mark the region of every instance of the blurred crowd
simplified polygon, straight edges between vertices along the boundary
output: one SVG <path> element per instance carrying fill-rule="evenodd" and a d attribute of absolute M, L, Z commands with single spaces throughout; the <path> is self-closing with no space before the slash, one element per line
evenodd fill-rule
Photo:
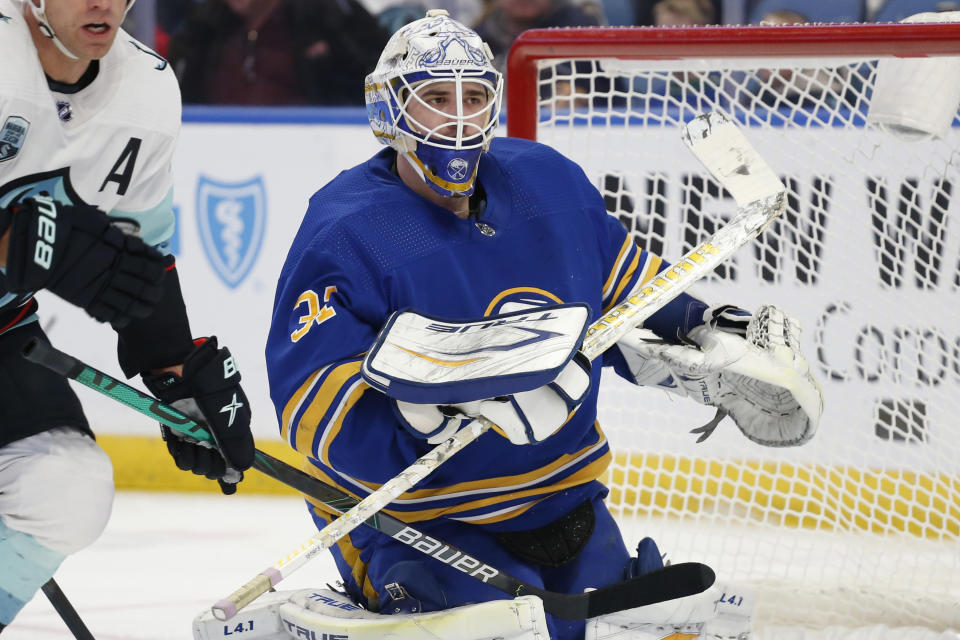
<path fill-rule="evenodd" d="M 611 25 L 664 26 L 723 24 L 724 4 L 737 1 L 745 22 L 775 24 L 814 22 L 893 22 L 922 11 L 960 10 L 960 2 L 937 0 L 435 0 L 424 5 L 421 0 L 293 0 L 164 0 L 156 2 L 155 49 L 170 61 L 180 82 L 185 104 L 274 105 L 362 105 L 362 79 L 373 69 L 389 35 L 404 24 L 423 16 L 426 8 L 445 8 L 452 17 L 474 28 L 490 44 L 497 66 L 504 71 L 510 46 L 523 30 L 542 27 Z"/>

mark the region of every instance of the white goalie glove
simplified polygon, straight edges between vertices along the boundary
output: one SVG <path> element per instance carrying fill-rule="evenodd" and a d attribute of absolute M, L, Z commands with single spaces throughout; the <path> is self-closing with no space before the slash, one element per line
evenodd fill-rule
<path fill-rule="evenodd" d="M 760 445 L 778 447 L 799 445 L 807 441 L 815 434 L 823 408 L 823 394 L 801 352 L 799 343 L 800 325 L 776 306 L 767 305 L 760 308 L 746 324 L 745 337 L 738 336 L 734 325 L 719 329 L 720 321 L 712 321 L 693 330 L 687 336 L 695 346 L 663 344 L 653 333 L 643 329 L 634 330 L 618 343 L 637 384 L 656 384 L 677 390 L 701 403 L 717 407 L 718 415 L 711 423 L 693 431 L 701 434 L 698 443 L 708 438 L 724 415 L 729 415 L 746 437 Z"/>

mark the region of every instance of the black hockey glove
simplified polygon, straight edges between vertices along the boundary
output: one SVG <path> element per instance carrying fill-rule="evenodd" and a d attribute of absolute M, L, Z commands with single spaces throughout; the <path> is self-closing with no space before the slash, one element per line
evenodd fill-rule
<path fill-rule="evenodd" d="M 254 455 L 254 443 L 250 428 L 251 414 L 247 399 L 240 385 L 241 376 L 228 349 L 218 348 L 216 336 L 198 340 L 196 348 L 185 358 L 182 377 L 170 372 L 155 375 L 145 374 L 141 377 L 145 385 L 156 397 L 207 427 L 216 443 L 216 449 L 190 440 L 166 427 L 161 427 L 168 450 L 180 469 L 217 480 L 223 493 L 227 495 L 235 493 L 237 484 L 244 476 L 240 472 L 252 466 Z"/>
<path fill-rule="evenodd" d="M 67 301 L 82 308 L 97 321 L 109 322 L 116 328 L 123 328 L 133 319 L 149 316 L 162 295 L 161 282 L 165 274 L 164 257 L 137 237 L 126 234 L 112 224 L 109 216 L 94 207 L 83 205 L 77 206 L 61 204 L 45 196 L 35 196 L 13 205 L 10 223 L 10 238 L 6 271 L 6 286 L 10 292 L 24 293 L 47 289 Z"/>

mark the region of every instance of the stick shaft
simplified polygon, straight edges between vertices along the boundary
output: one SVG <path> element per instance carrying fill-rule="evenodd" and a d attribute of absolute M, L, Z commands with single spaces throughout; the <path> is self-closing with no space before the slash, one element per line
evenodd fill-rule
<path fill-rule="evenodd" d="M 51 578 L 48 582 L 42 585 L 41 589 L 50 602 L 67 627 L 77 640 L 95 640 L 93 635 L 86 626 L 77 612 L 53 578 Z"/>
<path fill-rule="evenodd" d="M 532 594 L 542 598 L 546 612 L 565 619 L 582 619 L 702 592 L 712 584 L 715 578 L 710 568 L 698 563 L 685 563 L 587 593 L 571 594 L 549 592 L 523 582 L 446 543 L 448 558 L 466 561 L 462 567 L 456 562 L 452 566 L 512 596 Z M 201 439 L 206 436 L 204 428 L 166 405 L 54 348 L 45 342 L 33 342 L 26 347 L 25 354 L 28 358 L 83 384 L 173 428 Z M 214 612 L 220 619 L 227 619 L 325 548 L 320 538 L 321 531 L 259 574 L 245 586 L 215 605 Z M 263 473 L 325 504 L 334 512 L 341 513 L 359 503 L 357 498 L 257 449 L 253 467 Z M 429 556 L 422 544 L 426 536 L 395 517 L 379 512 L 366 519 L 365 524 Z M 127 402 L 130 397 L 136 397 L 137 401 Z"/>

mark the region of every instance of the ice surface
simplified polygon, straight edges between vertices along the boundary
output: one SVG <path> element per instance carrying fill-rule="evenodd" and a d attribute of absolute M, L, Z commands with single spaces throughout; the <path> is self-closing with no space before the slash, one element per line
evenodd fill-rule
<path fill-rule="evenodd" d="M 230 593 L 304 541 L 316 531 L 301 499 L 289 497 L 137 492 L 118 492 L 111 520 L 98 542 L 64 561 L 55 578 L 97 640 L 192 640 L 191 622 L 195 615 Z M 2 634 L 3 640 L 70 640 L 74 638 L 40 591 Z M 287 589 L 322 586 L 338 578 L 329 554 L 323 553 L 278 585 Z"/>

